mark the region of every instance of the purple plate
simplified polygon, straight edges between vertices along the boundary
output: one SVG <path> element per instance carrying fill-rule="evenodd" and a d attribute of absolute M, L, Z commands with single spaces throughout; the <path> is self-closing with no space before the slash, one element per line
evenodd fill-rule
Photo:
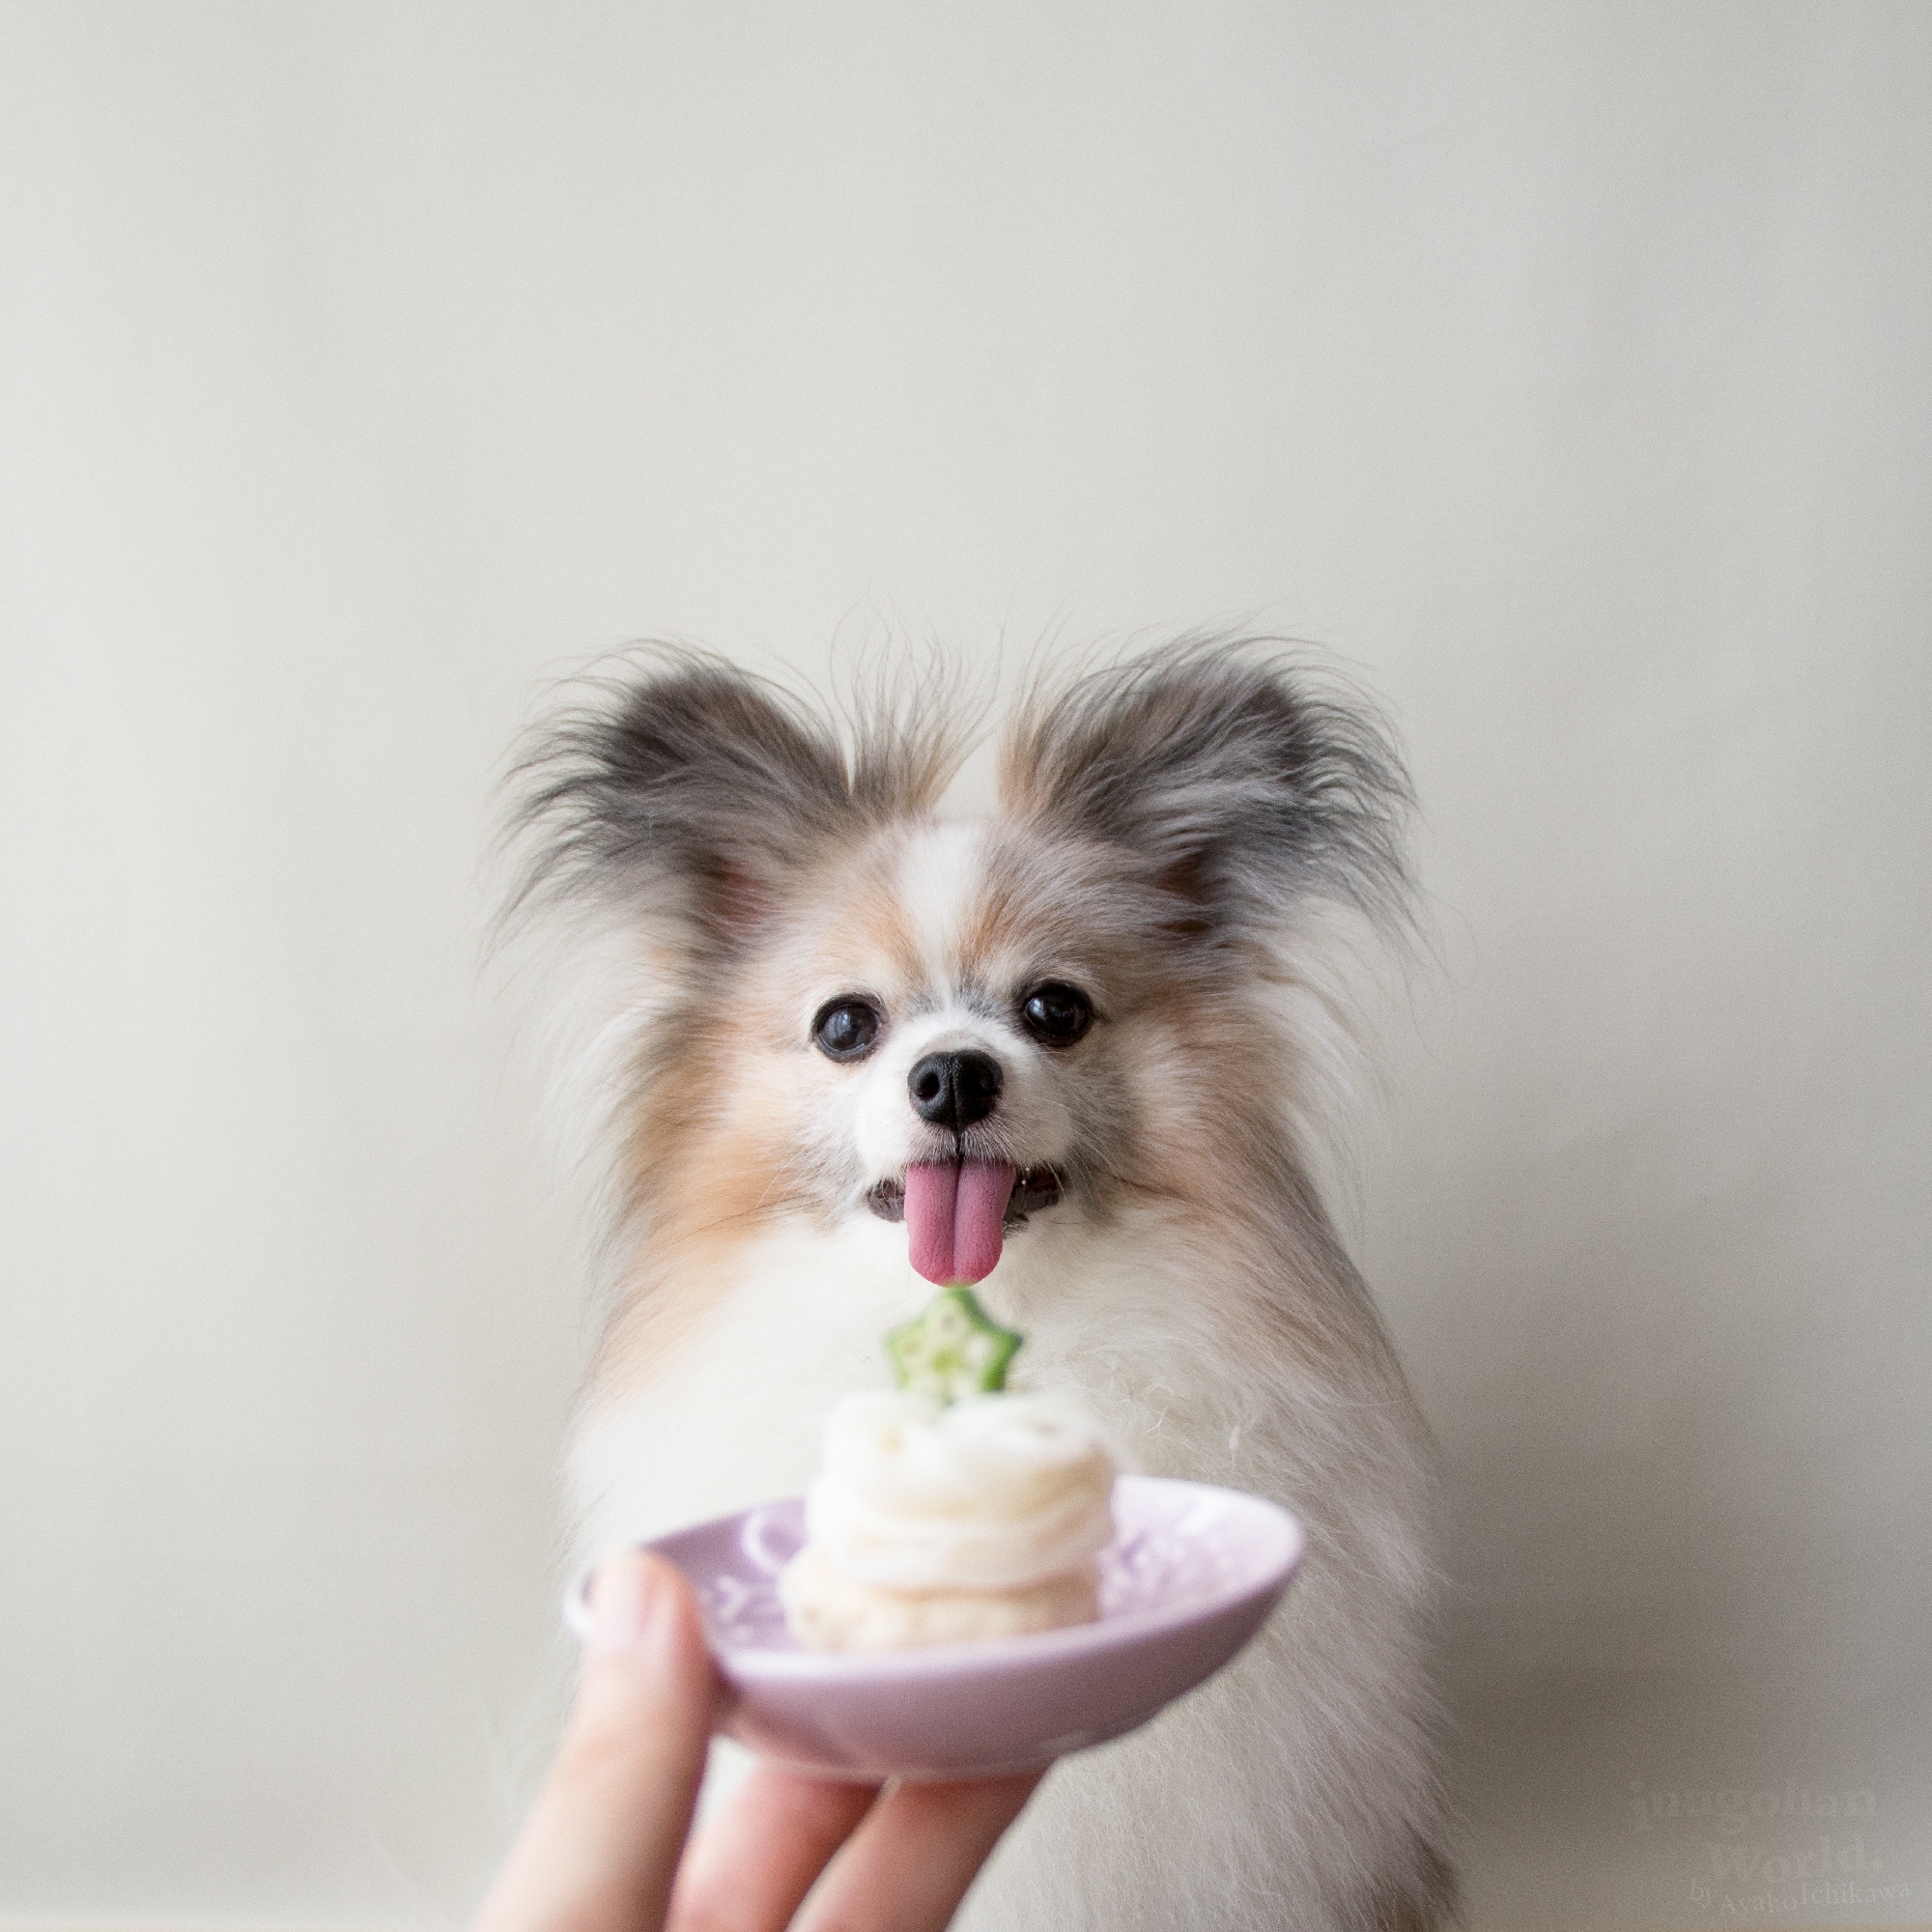
<path fill-rule="evenodd" d="M 703 1607 L 711 1648 L 729 1691 L 718 1728 L 754 1750 L 813 1774 L 852 1779 L 978 1777 L 1034 1767 L 1135 1728 L 1230 1661 L 1256 1632 L 1290 1581 L 1303 1553 L 1305 1535 L 1293 1517 L 1269 1501 L 1238 1492 L 1173 1479 L 1124 1475 L 1113 1491 L 1117 1540 L 1100 1557 L 1099 1617 L 1094 1623 L 1017 1637 L 878 1652 L 806 1652 L 791 1642 L 777 1597 L 776 1576 L 804 1541 L 802 1498 L 790 1498 L 668 1535 L 650 1544 L 683 1570 Z M 581 1638 L 587 1619 L 585 1575 L 565 1598 L 566 1623 Z"/>

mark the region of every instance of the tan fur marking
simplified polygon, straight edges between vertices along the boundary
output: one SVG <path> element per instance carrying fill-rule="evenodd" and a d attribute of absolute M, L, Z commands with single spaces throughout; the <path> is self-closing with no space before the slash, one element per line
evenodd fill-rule
<path fill-rule="evenodd" d="M 894 890 L 889 860 L 882 854 L 854 874 L 840 880 L 838 890 L 838 937 L 841 953 L 855 945 L 874 950 L 889 962 L 893 973 L 900 984 L 916 983 L 922 974 L 922 961 L 915 936 L 907 924 Z"/>
<path fill-rule="evenodd" d="M 696 1028 L 686 1050 L 657 1077 L 633 1122 L 626 1179 L 632 1216 L 648 1240 L 649 1265 L 625 1285 L 607 1323 L 589 1392 L 593 1404 L 634 1391 L 650 1379 L 656 1363 L 728 1287 L 736 1248 L 771 1214 L 796 1204 L 787 1162 L 793 1123 L 781 1108 L 758 1117 L 744 1111 L 721 1112 L 718 1096 L 754 1089 L 761 1051 L 740 1035 Z"/>

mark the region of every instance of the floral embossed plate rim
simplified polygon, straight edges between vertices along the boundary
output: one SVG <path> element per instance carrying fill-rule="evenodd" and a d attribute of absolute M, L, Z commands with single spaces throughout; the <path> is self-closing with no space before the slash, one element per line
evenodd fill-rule
<path fill-rule="evenodd" d="M 1255 1633 L 1295 1573 L 1306 1544 L 1301 1526 L 1287 1510 L 1245 1492 L 1168 1478 L 1125 1475 L 1114 1488 L 1117 1539 L 1101 1556 L 1100 1615 L 1091 1623 L 1015 1637 L 877 1652 L 815 1652 L 799 1649 L 785 1632 L 776 1594 L 776 1575 L 803 1540 L 803 1500 L 790 1498 L 668 1535 L 651 1544 L 682 1569 L 703 1606 L 712 1652 L 733 1694 L 720 1728 L 753 1747 L 810 1771 L 836 1776 L 959 1777 L 1029 1767 L 1128 1731 L 1231 1661 Z M 565 1598 L 566 1623 L 581 1637 L 587 1621 L 585 1575 Z"/>

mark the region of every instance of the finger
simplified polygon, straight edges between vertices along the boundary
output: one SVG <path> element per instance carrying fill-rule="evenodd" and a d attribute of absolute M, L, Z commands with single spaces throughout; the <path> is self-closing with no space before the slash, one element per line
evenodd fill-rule
<path fill-rule="evenodd" d="M 833 1861 L 796 1925 L 800 1932 L 942 1932 L 996 1842 L 1022 1808 L 1043 1774 L 1035 1771 L 1015 1776 L 967 1783 L 900 1785 L 881 1796 L 843 1850 Z"/>
<path fill-rule="evenodd" d="M 696 1604 L 677 1570 L 663 1559 L 634 1550 L 610 1559 L 596 1574 L 580 1686 L 555 1763 L 473 1932 L 656 1932 L 661 1925 L 703 1767 L 715 1684 Z"/>
<path fill-rule="evenodd" d="M 668 1923 L 669 1932 L 776 1932 L 786 1925 L 826 1863 L 853 1831 L 877 1797 L 877 1788 L 807 1777 L 763 1762 L 755 1767 L 717 1816 L 708 1819 L 690 1847 L 677 1876 Z"/>

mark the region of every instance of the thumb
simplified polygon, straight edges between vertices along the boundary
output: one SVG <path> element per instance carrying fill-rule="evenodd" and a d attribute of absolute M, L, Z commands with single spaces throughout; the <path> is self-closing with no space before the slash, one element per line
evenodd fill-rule
<path fill-rule="evenodd" d="M 696 1604 L 680 1574 L 664 1558 L 631 1550 L 608 1559 L 595 1576 L 580 1687 L 555 1763 L 473 1932 L 655 1932 L 661 1927 L 703 1767 L 715 1685 Z"/>

